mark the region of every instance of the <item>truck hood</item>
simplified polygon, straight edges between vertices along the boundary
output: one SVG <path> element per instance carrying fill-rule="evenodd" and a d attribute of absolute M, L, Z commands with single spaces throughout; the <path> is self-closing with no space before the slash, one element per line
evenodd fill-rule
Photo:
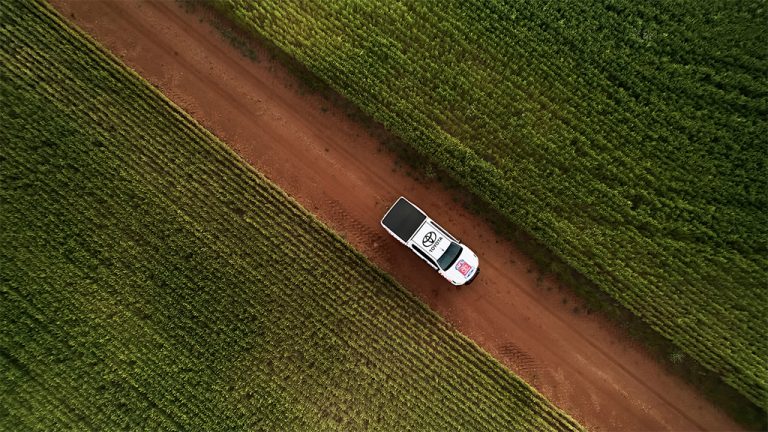
<path fill-rule="evenodd" d="M 473 277 L 477 271 L 479 263 L 479 260 L 475 253 L 467 247 L 462 245 L 463 249 L 462 252 L 455 262 L 448 269 L 443 272 L 444 277 L 455 284 L 462 284 Z"/>

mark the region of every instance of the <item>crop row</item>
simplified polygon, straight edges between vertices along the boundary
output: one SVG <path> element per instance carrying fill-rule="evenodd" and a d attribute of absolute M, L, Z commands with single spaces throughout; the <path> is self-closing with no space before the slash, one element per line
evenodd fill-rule
<path fill-rule="evenodd" d="M 723 2 L 641 5 L 627 1 L 593 4 L 453 2 L 332 1 L 321 2 L 213 0 L 213 4 L 244 27 L 275 43 L 392 131 L 514 225 L 528 232 L 546 247 L 760 407 L 768 407 L 768 371 L 766 367 L 768 323 L 762 318 L 768 299 L 764 284 L 768 279 L 765 162 L 768 104 L 763 48 L 768 42 L 758 23 L 766 11 L 746 4 L 734 9 Z"/>
<path fill-rule="evenodd" d="M 435 315 L 148 85 L 66 23 L 44 2 L 20 2 L 0 9 L 0 61 L 3 131 L 0 225 L 4 226 L 0 258 L 0 358 L 5 428 L 346 430 L 462 430 L 470 427 L 491 430 L 579 430 L 576 423 Z"/>

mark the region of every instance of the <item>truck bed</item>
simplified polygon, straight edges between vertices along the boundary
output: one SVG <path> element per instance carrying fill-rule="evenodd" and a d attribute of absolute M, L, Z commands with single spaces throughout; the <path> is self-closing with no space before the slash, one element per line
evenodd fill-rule
<path fill-rule="evenodd" d="M 404 242 L 407 242 L 419 228 L 426 218 L 426 215 L 401 196 L 382 219 L 382 224 Z"/>

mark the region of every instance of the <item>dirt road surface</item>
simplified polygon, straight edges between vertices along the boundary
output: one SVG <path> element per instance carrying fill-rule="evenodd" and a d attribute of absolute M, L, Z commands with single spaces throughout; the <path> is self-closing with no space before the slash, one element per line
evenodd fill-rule
<path fill-rule="evenodd" d="M 245 58 L 197 14 L 190 14 L 175 2 L 142 2 L 53 0 L 54 6 L 124 61 L 296 199 L 460 330 L 588 428 L 601 431 L 649 431 L 740 430 L 739 426 L 682 381 L 667 373 L 638 346 L 602 318 L 573 311 L 580 303 L 572 294 L 555 286 L 553 281 L 539 279 L 531 261 L 520 254 L 510 243 L 497 237 L 488 225 L 453 201 L 455 194 L 433 183 L 418 182 L 396 167 L 395 160 L 362 126 L 349 119 L 341 109 L 314 95 L 300 94 L 298 81 L 261 51 L 259 63 Z M 472 286 L 458 289 L 443 280 L 411 252 L 384 233 L 378 222 L 387 208 L 400 194 L 408 197 L 479 254 L 482 273 Z"/>

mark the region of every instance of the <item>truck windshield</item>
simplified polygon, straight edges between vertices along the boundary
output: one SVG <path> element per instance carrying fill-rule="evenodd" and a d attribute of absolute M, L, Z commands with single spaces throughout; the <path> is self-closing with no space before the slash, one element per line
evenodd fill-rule
<path fill-rule="evenodd" d="M 444 271 L 448 269 L 456 260 L 459 256 L 463 250 L 461 246 L 454 242 L 452 242 L 443 254 L 438 260 L 438 264 L 440 268 Z"/>

